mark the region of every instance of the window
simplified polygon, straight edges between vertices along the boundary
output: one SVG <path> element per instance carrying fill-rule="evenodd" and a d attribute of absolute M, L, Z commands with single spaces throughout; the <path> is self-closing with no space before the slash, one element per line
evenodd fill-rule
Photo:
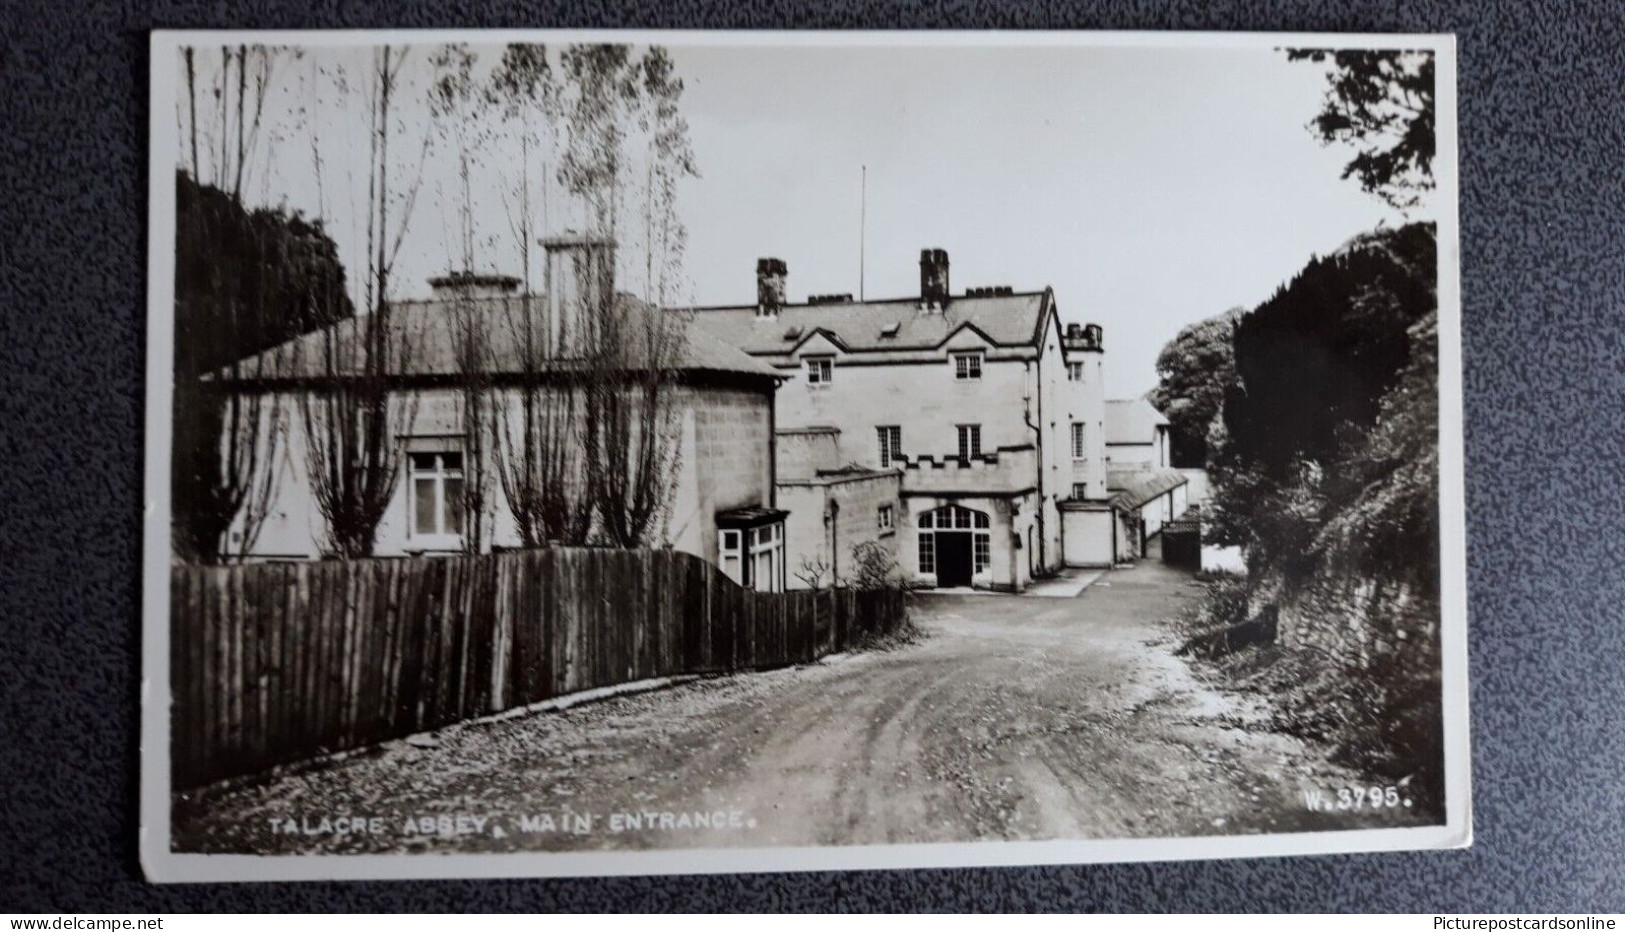
<path fill-rule="evenodd" d="M 954 505 L 946 505 L 939 508 L 921 513 L 917 520 L 917 526 L 923 530 L 956 530 L 989 529 L 990 519 L 986 513 Z"/>
<path fill-rule="evenodd" d="M 886 468 L 904 458 L 901 449 L 901 426 L 879 426 L 877 430 L 879 449 L 879 468 Z"/>
<path fill-rule="evenodd" d="M 741 572 L 740 532 L 736 530 L 722 530 L 719 536 L 719 564 L 725 575 L 737 583 L 744 584 Z"/>
<path fill-rule="evenodd" d="M 1084 483 L 1074 483 L 1072 486 L 1072 499 L 1079 501 L 1084 501 L 1087 497 L 1087 485 Z"/>
<path fill-rule="evenodd" d="M 921 574 L 935 574 L 938 538 L 938 534 L 967 533 L 971 534 L 972 572 L 977 575 L 987 572 L 991 564 L 991 540 L 989 515 L 983 512 L 951 504 L 923 512 L 916 518 L 916 525 L 919 530 L 917 542 L 919 558 L 918 569 Z"/>
<path fill-rule="evenodd" d="M 459 536 L 463 533 L 464 491 L 463 454 L 457 451 L 413 452 L 409 453 L 410 536 Z"/>
<path fill-rule="evenodd" d="M 982 374 L 982 355 L 978 353 L 957 353 L 953 356 L 955 371 L 955 379 L 960 380 L 973 380 L 980 379 Z"/>
<path fill-rule="evenodd" d="M 833 357 L 810 357 L 805 359 L 807 374 L 807 381 L 810 386 L 827 386 L 833 382 Z"/>
<path fill-rule="evenodd" d="M 884 533 L 893 530 L 894 526 L 894 513 L 893 506 L 889 504 L 883 504 L 879 506 L 877 516 L 877 524 L 878 530 Z"/>
<path fill-rule="evenodd" d="M 750 570 L 746 585 L 760 591 L 782 591 L 783 547 L 782 524 L 775 523 L 750 529 L 748 533 L 750 548 Z"/>
<path fill-rule="evenodd" d="M 980 425 L 957 425 L 958 439 L 958 453 L 959 459 L 964 460 L 981 456 L 981 448 Z"/>
<path fill-rule="evenodd" d="M 1072 457 L 1076 460 L 1082 460 L 1087 458 L 1086 430 L 1086 424 L 1082 422 L 1072 422 L 1071 427 L 1071 437 Z"/>
<path fill-rule="evenodd" d="M 742 529 L 722 529 L 719 534 L 719 564 L 726 576 L 745 587 L 765 591 L 782 591 L 783 584 L 784 559 L 783 555 L 784 539 L 782 522 Z"/>
<path fill-rule="evenodd" d="M 1075 362 L 1067 362 L 1068 379 L 1071 381 L 1082 381 L 1084 377 L 1084 363 L 1080 361 Z"/>

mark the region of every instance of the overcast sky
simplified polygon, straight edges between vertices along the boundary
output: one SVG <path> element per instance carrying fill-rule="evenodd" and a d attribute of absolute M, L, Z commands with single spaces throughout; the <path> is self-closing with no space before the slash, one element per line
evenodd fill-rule
<path fill-rule="evenodd" d="M 672 46 L 701 178 L 686 185 L 679 208 L 689 233 L 686 298 L 704 304 L 752 302 L 756 258 L 772 255 L 788 262 L 791 300 L 822 292 L 859 292 L 860 179 L 867 165 L 867 254 L 863 290 L 870 298 L 917 294 L 919 249 L 938 246 L 950 252 L 953 289 L 990 285 L 1055 289 L 1063 321 L 1096 322 L 1105 328 L 1109 396 L 1141 394 L 1155 384 L 1155 355 L 1181 326 L 1236 305 L 1255 306 L 1309 259 L 1397 215 L 1339 174 L 1350 153 L 1321 146 L 1305 128 L 1324 95 L 1323 72 L 1271 50 L 1140 48 L 765 48 Z M 248 198 L 325 216 L 353 281 L 363 263 L 365 181 L 365 117 L 332 103 L 331 75 L 311 76 L 339 64 L 356 80 L 365 72 L 366 51 L 319 48 L 285 68 L 268 110 L 267 156 L 249 185 Z M 430 156 L 396 273 L 402 298 L 426 293 L 425 279 L 455 264 L 456 160 L 441 139 Z M 507 232 L 501 179 L 490 169 L 471 186 L 486 241 L 497 244 Z M 493 247 L 481 265 L 517 274 L 518 252 Z M 426 110 L 416 103 L 401 110 L 403 134 L 421 138 Z M 327 166 L 319 189 L 312 168 L 312 128 Z M 549 225 L 571 225 L 554 194 Z M 418 81 L 426 75 L 427 49 L 413 51 Z M 484 69 L 501 50 L 475 47 Z M 484 165 L 504 160 L 492 144 Z"/>

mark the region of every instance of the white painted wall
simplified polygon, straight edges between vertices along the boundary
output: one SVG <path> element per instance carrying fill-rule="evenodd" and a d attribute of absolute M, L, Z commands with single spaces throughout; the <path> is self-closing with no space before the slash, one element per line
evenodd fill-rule
<path fill-rule="evenodd" d="M 772 503 L 771 396 L 763 392 L 734 389 L 684 387 L 680 390 L 680 463 L 670 510 L 658 537 L 674 547 L 715 562 L 717 511 Z M 249 556 L 261 559 L 306 559 L 319 557 L 325 548 L 325 525 L 310 488 L 305 428 L 294 395 L 279 397 L 285 411 L 277 445 L 277 474 L 269 515 Z M 461 401 L 453 390 L 430 390 L 396 396 L 391 405 L 394 430 L 403 450 L 460 445 L 463 434 Z M 401 556 L 418 552 L 448 552 L 460 546 L 456 540 L 425 539 L 410 532 L 404 456 L 394 495 L 379 526 L 374 551 L 376 556 Z M 521 541 L 492 459 L 488 468 L 489 531 L 480 549 L 520 546 Z M 232 530 L 233 542 L 241 542 L 241 519 Z"/>
<path fill-rule="evenodd" d="M 902 451 L 911 458 L 929 454 L 940 460 L 958 455 L 958 425 L 980 424 L 983 453 L 1003 447 L 1042 446 L 1042 453 L 1004 454 L 997 469 L 975 464 L 966 470 L 955 467 L 952 482 L 955 490 L 996 492 L 1043 486 L 1043 501 L 1034 496 L 1017 522 L 1041 524 L 1043 561 L 1051 570 L 1062 564 L 1059 501 L 1070 497 L 1074 474 L 1082 473 L 1098 494 L 1104 496 L 1104 395 L 1100 383 L 1100 354 L 1095 354 L 1090 380 L 1069 383 L 1057 327 L 1046 327 L 1041 359 L 1007 359 L 973 332 L 963 331 L 947 344 L 936 362 L 866 365 L 861 354 L 845 354 L 820 336 L 809 340 L 796 353 L 798 368 L 783 370 L 790 379 L 776 395 L 779 429 L 825 426 L 839 428 L 838 457 L 841 462 L 880 466 L 877 427 L 894 424 L 902 428 Z M 1076 410 L 1096 419 L 1089 459 L 1075 464 L 1070 453 L 1070 425 Z M 949 469 L 905 469 L 902 488 L 911 491 L 948 491 Z M 984 352 L 981 379 L 956 379 L 951 355 L 963 351 Z M 809 384 L 806 377 L 806 356 L 835 356 L 832 383 Z M 993 540 L 994 564 L 1009 563 L 1012 545 L 1008 527 L 1004 540 Z M 1027 530 L 1022 526 L 1022 564 L 1034 563 L 1038 556 L 1027 554 Z M 1012 469 L 1027 469 L 1026 476 L 1016 476 Z M 997 581 L 1009 585 L 1008 571 Z M 1010 464 L 1026 457 L 1026 467 Z M 1033 545 L 1041 544 L 1035 530 Z"/>
<path fill-rule="evenodd" d="M 1107 509 L 1092 510 L 1062 509 L 1065 564 L 1070 567 L 1096 567 L 1111 566 L 1114 560 L 1113 541 L 1113 513 Z"/>
<path fill-rule="evenodd" d="M 1207 470 L 1202 468 L 1182 468 L 1178 470 L 1187 478 L 1187 501 L 1190 506 L 1199 506 L 1206 502 L 1210 493 L 1210 481 Z"/>
<path fill-rule="evenodd" d="M 1084 377 L 1080 382 L 1067 381 L 1069 421 L 1062 438 L 1071 467 L 1070 484 L 1084 484 L 1085 500 L 1098 500 L 1107 498 L 1105 426 L 1105 398 L 1103 378 L 1104 354 L 1096 351 L 1074 351 L 1069 360 L 1083 363 Z M 1071 422 L 1081 423 L 1085 426 L 1086 457 L 1081 460 L 1071 459 Z"/>

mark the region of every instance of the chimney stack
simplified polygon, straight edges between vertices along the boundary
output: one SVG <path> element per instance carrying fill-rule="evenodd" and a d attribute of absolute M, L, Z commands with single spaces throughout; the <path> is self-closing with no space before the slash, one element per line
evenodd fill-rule
<path fill-rule="evenodd" d="M 1097 323 L 1068 323 L 1065 333 L 1061 337 L 1061 341 L 1067 349 L 1084 349 L 1097 352 L 1103 351 L 1100 327 Z"/>
<path fill-rule="evenodd" d="M 784 260 L 776 258 L 759 258 L 757 264 L 757 317 L 762 318 L 777 318 L 785 303 L 787 283 L 787 265 Z"/>
<path fill-rule="evenodd" d="M 949 299 L 950 287 L 948 253 L 943 249 L 922 249 L 920 257 L 920 293 L 922 306 L 928 309 L 940 310 L 946 307 Z"/>
<path fill-rule="evenodd" d="M 475 299 L 498 297 L 515 293 L 521 283 L 517 277 L 490 273 L 481 273 L 470 270 L 451 271 L 445 275 L 433 277 L 428 280 L 433 297 L 438 300 L 456 299 L 460 298 Z"/>
<path fill-rule="evenodd" d="M 607 236 L 567 232 L 561 235 L 545 237 L 540 240 L 546 255 L 545 277 L 546 351 L 553 355 L 564 355 L 578 349 L 586 329 L 614 294 L 616 242 Z"/>

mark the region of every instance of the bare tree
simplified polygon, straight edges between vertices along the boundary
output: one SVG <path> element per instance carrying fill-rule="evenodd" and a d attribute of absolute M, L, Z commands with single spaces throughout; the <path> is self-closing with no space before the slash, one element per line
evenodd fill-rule
<path fill-rule="evenodd" d="M 647 546 L 671 503 L 681 465 L 679 380 L 676 368 L 683 352 L 685 334 L 680 318 L 643 303 L 618 300 L 601 312 L 591 370 L 599 375 L 592 385 L 590 420 L 598 429 L 598 455 L 594 459 L 594 497 L 605 541 L 622 547 Z"/>
<path fill-rule="evenodd" d="M 542 159 L 542 214 L 545 219 L 547 158 L 557 142 L 560 91 L 544 45 L 518 43 L 507 46 L 486 90 L 487 100 L 500 109 L 505 125 L 516 134 L 520 146 L 519 177 L 503 189 L 509 232 L 521 255 L 522 290 L 517 300 L 505 302 L 504 324 L 513 347 L 517 382 L 498 402 L 497 474 L 521 539 L 526 546 L 586 543 L 592 530 L 592 509 L 586 486 L 587 457 L 582 438 L 586 377 L 580 365 L 562 365 L 547 323 L 539 318 L 531 255 L 541 229 L 531 188 L 532 158 Z M 575 335 L 567 327 L 559 332 L 559 343 L 575 344 Z"/>
<path fill-rule="evenodd" d="M 821 556 L 809 556 L 802 557 L 796 576 L 808 588 L 815 591 L 822 590 L 826 585 L 826 577 L 831 577 L 832 571 L 831 561 Z"/>
<path fill-rule="evenodd" d="M 180 122 L 190 156 L 189 174 L 200 184 L 208 183 L 241 201 L 244 186 L 263 151 L 261 144 L 266 103 L 276 85 L 277 73 L 282 63 L 302 57 L 301 51 L 284 46 L 244 45 L 220 47 L 218 65 L 212 65 L 212 56 L 204 55 L 200 64 L 199 48 L 187 47 L 182 52 L 186 75 L 187 110 Z M 205 123 L 199 123 L 198 100 L 200 76 L 208 82 L 206 90 L 218 105 Z M 206 142 L 209 155 L 208 175 L 205 179 L 199 151 L 200 139 Z"/>
<path fill-rule="evenodd" d="M 429 93 L 430 115 L 455 148 L 458 165 L 456 202 L 456 253 L 448 283 L 452 286 L 452 301 L 445 319 L 454 360 L 464 448 L 461 506 L 464 551 L 480 553 L 489 534 L 491 503 L 496 398 L 492 382 L 492 316 L 479 291 L 478 261 L 471 171 L 487 135 L 484 123 L 486 99 L 478 93 L 472 72 L 477 57 L 464 44 L 447 44 L 430 59 L 435 77 Z"/>
<path fill-rule="evenodd" d="M 584 207 L 590 234 L 603 241 L 617 242 L 628 201 L 640 202 L 645 223 L 645 294 L 663 300 L 650 280 L 668 281 L 681 256 L 670 247 L 682 241 L 682 225 L 675 212 L 676 181 L 694 170 L 686 130 L 677 109 L 683 85 L 673 77 L 666 52 L 656 46 L 638 60 L 625 45 L 577 45 L 562 52 L 563 90 L 560 107 L 567 141 L 559 169 L 560 182 Z M 575 311 L 586 372 L 583 438 L 588 457 L 588 489 L 605 542 L 628 547 L 650 544 L 668 509 L 680 465 L 678 365 L 684 354 L 686 329 L 680 317 L 619 296 L 612 285 L 579 291 L 584 305 Z M 635 140 L 629 129 L 646 136 L 647 167 L 641 188 L 628 167 Z M 663 233 L 653 235 L 657 220 Z M 660 191 L 651 181 L 663 179 Z"/>
<path fill-rule="evenodd" d="M 680 276 L 687 243 L 686 228 L 677 213 L 679 187 L 682 181 L 699 175 L 689 138 L 687 121 L 682 115 L 679 104 L 684 87 L 665 48 L 658 46 L 651 47 L 641 62 L 643 89 L 640 125 L 646 137 L 646 179 L 643 199 L 645 226 L 645 300 L 665 308 L 671 301 Z"/>
<path fill-rule="evenodd" d="M 369 556 L 373 551 L 378 526 L 392 498 L 403 456 L 395 432 L 409 432 L 416 413 L 416 396 L 393 393 L 395 374 L 409 370 L 418 346 L 408 322 L 390 305 L 391 274 L 415 204 L 430 138 L 426 129 L 415 170 L 408 182 L 397 189 L 391 179 L 392 110 L 408 50 L 386 45 L 374 51 L 367 81 L 369 133 L 366 240 L 367 267 L 363 290 L 365 310 L 346 326 L 325 328 L 314 342 L 314 358 L 300 361 L 318 385 L 299 393 L 299 407 L 306 440 L 306 463 L 317 508 L 323 516 L 329 553 L 345 559 Z"/>

